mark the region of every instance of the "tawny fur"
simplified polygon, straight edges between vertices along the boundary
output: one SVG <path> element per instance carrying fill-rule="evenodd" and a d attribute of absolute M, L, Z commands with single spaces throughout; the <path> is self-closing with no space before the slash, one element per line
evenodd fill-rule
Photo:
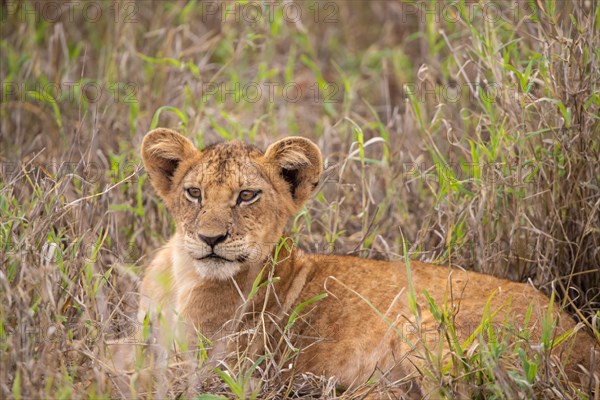
<path fill-rule="evenodd" d="M 450 307 L 459 340 L 465 342 L 481 323 L 488 300 L 494 323 L 512 325 L 517 339 L 529 306 L 533 307 L 528 326 L 534 334 L 533 342 L 539 341 L 542 314 L 548 309 L 549 299 L 529 285 L 481 274 L 416 262 L 384 262 L 344 256 L 305 254 L 294 249 L 289 240 L 279 250 L 275 261 L 273 254 L 289 218 L 296 213 L 315 191 L 322 171 L 322 160 L 319 148 L 304 138 L 287 138 L 272 145 L 264 152 L 239 142 L 227 142 L 199 151 L 184 137 L 165 128 L 148 133 L 142 146 L 143 161 L 154 185 L 175 219 L 177 232 L 149 266 L 141 287 L 140 320 L 160 310 L 182 320 L 216 343 L 267 313 L 272 326 L 267 334 L 277 338 L 297 305 L 325 292 L 328 296 L 303 308 L 301 317 L 287 333 L 302 350 L 293 364 L 294 371 L 337 377 L 341 384 L 348 386 L 364 383 L 374 374 L 386 374 L 388 379 L 421 379 L 426 362 L 422 357 L 424 345 L 434 350 L 441 342 L 445 354 L 449 351 L 445 338 L 439 336 L 438 323 L 431 314 L 424 290 L 441 306 Z M 579 381 L 579 363 L 599 373 L 599 366 L 590 366 L 590 352 L 599 343 L 583 330 L 578 330 L 572 339 L 552 350 L 563 363 L 571 379 Z M 223 234 L 228 238 L 214 249 L 231 261 L 196 260 L 210 250 L 197 235 L 214 236 Z M 558 335 L 575 328 L 576 324 L 566 313 L 555 311 Z M 251 301 L 246 301 L 260 271 L 265 281 L 270 274 L 278 279 L 257 292 Z M 250 204 L 236 204 L 240 190 L 261 190 L 258 200 Z M 419 324 L 408 304 L 410 270 L 420 316 Z M 202 189 L 202 203 L 195 203 L 186 198 L 184 189 L 190 185 Z"/>

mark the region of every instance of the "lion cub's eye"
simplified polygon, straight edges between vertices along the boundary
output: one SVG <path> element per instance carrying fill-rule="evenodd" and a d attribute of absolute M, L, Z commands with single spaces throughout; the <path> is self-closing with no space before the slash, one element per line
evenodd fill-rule
<path fill-rule="evenodd" d="M 196 201 L 201 202 L 201 190 L 198 188 L 193 187 L 185 190 L 186 197 L 191 201 Z"/>
<path fill-rule="evenodd" d="M 255 191 L 249 190 L 244 190 L 239 193 L 237 204 L 239 204 L 245 202 L 247 203 L 252 201 L 258 198 L 258 197 L 261 192 L 260 190 Z"/>

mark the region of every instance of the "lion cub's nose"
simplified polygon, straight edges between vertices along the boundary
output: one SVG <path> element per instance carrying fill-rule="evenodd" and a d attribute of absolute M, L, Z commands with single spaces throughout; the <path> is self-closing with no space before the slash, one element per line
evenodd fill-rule
<path fill-rule="evenodd" d="M 224 241 L 228 237 L 227 233 L 224 233 L 226 234 L 215 236 L 205 236 L 201 234 L 198 235 L 201 240 L 202 240 L 212 248 L 213 248 L 218 244 Z"/>

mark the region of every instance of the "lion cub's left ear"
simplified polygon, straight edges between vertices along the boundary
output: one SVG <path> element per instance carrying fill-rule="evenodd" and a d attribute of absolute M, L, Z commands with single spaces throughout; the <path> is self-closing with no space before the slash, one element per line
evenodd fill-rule
<path fill-rule="evenodd" d="M 275 172 L 289 185 L 289 189 L 292 199 L 295 204 L 296 208 L 300 208 L 313 194 L 318 185 L 323 168 L 323 163 L 320 150 L 311 140 L 301 137 L 290 137 L 278 141 L 269 146 L 266 151 L 264 157 L 267 164 L 275 167 Z"/>
<path fill-rule="evenodd" d="M 150 177 L 152 183 L 157 192 L 163 199 L 167 199 L 167 197 L 172 188 L 172 179 L 178 167 L 182 161 L 197 154 L 197 150 L 191 141 L 182 135 L 172 130 L 164 128 L 157 128 L 147 133 L 143 140 L 141 151 L 142 159 L 144 166 Z"/>

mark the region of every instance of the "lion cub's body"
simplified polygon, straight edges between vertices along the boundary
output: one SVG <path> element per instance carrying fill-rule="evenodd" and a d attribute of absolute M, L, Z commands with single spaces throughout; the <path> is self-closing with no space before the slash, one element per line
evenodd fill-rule
<path fill-rule="evenodd" d="M 437 355 L 448 353 L 448 343 L 431 312 L 426 292 L 437 306 L 449 308 L 459 341 L 463 343 L 482 334 L 477 330 L 485 315 L 493 315 L 493 323 L 512 326 L 516 340 L 524 327 L 529 306 L 532 310 L 526 327 L 539 339 L 542 315 L 548 308 L 548 299 L 530 286 L 480 274 L 420 263 L 384 262 L 344 256 L 304 254 L 290 246 L 289 240 L 277 246 L 288 218 L 294 214 L 315 190 L 322 167 L 320 151 L 307 139 L 293 138 L 275 143 L 264 153 L 238 143 L 227 143 L 198 152 L 188 141 L 172 131 L 162 129 L 150 132 L 144 142 L 142 156 L 153 183 L 175 217 L 178 232 L 156 256 L 147 271 L 141 289 L 140 319 L 158 309 L 192 326 L 214 343 L 215 358 L 224 355 L 231 347 L 231 338 L 262 320 L 264 337 L 253 342 L 258 352 L 266 351 L 281 357 L 295 346 L 301 349 L 299 356 L 291 361 L 294 371 L 335 377 L 344 385 L 362 384 L 374 375 L 384 375 L 392 381 L 419 380 L 426 365 L 424 345 Z M 577 332 L 571 340 L 554 350 L 575 380 L 578 362 L 589 367 L 590 352 L 596 341 L 587 333 Z M 576 327 L 567 314 L 555 312 L 559 335 Z M 417 312 L 409 307 L 409 270 L 412 276 L 412 289 L 417 301 Z M 202 199 L 190 198 L 189 185 L 201 188 Z M 254 173 L 235 174 L 243 169 Z"/>

